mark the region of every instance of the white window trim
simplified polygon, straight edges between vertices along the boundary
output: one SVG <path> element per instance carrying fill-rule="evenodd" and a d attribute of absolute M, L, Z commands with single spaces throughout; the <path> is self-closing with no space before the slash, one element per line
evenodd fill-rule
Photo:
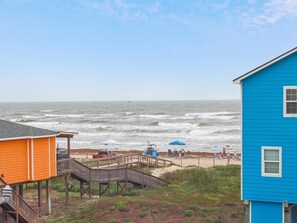
<path fill-rule="evenodd" d="M 262 176 L 267 177 L 282 177 L 282 147 L 266 146 L 262 146 L 262 152 L 261 156 L 262 162 L 261 161 L 262 172 Z M 265 173 L 264 156 L 264 150 L 268 150 L 266 149 L 273 150 L 278 150 L 279 152 L 279 172 L 278 174 L 270 173 Z"/>
<path fill-rule="evenodd" d="M 284 86 L 283 89 L 283 116 L 286 117 L 297 117 L 297 114 L 287 114 L 287 110 L 286 101 L 287 103 L 286 96 L 286 90 L 289 89 L 297 89 L 297 86 Z"/>

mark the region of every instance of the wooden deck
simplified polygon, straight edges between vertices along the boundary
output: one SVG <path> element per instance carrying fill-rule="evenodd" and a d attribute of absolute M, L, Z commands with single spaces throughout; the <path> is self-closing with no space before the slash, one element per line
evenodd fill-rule
<path fill-rule="evenodd" d="M 15 190 L 12 190 L 12 196 L 8 202 L 6 203 L 1 203 L 0 201 L 0 206 L 2 207 L 3 211 L 3 218 L 5 218 L 5 215 L 9 214 L 12 218 L 16 220 L 16 222 L 34 223 L 38 223 L 39 221 L 39 213 L 30 206 Z M 2 197 L 2 188 L 6 186 L 7 183 L 0 177 L 0 197 Z"/>
<path fill-rule="evenodd" d="M 172 165 L 172 161 L 166 159 L 158 158 L 154 158 L 150 156 L 143 157 L 142 155 L 137 154 L 135 155 L 121 155 L 109 157 L 90 160 L 86 161 L 82 161 L 83 164 L 91 168 L 98 168 L 96 169 L 102 168 L 117 167 L 117 168 L 125 166 L 132 166 L 159 167 L 164 167 Z"/>

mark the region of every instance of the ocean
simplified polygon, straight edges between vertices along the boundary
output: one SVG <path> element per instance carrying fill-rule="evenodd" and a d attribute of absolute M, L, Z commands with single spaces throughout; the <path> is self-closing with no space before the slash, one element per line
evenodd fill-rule
<path fill-rule="evenodd" d="M 113 149 L 121 149 L 125 150 L 132 149 L 141 150 L 145 149 L 148 141 L 156 145 L 160 151 L 166 151 L 175 148 L 167 144 L 174 140 L 179 140 L 186 143 L 185 149 L 191 151 L 200 151 L 211 152 L 214 146 L 223 146 L 228 145 L 232 146 L 235 150 L 240 151 L 240 134 L 241 130 L 240 123 L 240 101 L 234 100 L 219 100 L 217 101 L 142 101 L 108 102 L 45 102 L 23 103 L 0 103 L 0 119 L 6 120 L 42 128 L 59 131 L 71 131 L 78 132 L 71 141 L 71 148 L 106 148 L 107 146 L 101 144 L 104 140 L 111 139 L 119 141 L 121 145 L 109 147 L 118 147 Z M 66 139 L 57 141 L 59 147 L 66 147 Z"/>

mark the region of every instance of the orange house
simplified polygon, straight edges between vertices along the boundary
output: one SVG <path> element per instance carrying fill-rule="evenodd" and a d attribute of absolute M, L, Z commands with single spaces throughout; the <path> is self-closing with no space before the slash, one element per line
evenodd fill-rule
<path fill-rule="evenodd" d="M 57 176 L 56 153 L 56 140 L 57 132 L 39 128 L 32 127 L 11 122 L 0 120 L 0 173 L 8 184 L 18 184 L 27 182 L 47 180 L 53 177 Z"/>

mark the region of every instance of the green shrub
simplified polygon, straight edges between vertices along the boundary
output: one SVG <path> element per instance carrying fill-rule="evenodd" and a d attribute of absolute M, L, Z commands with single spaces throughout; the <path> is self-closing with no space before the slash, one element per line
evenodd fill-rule
<path fill-rule="evenodd" d="M 144 217 L 148 214 L 147 213 L 146 211 L 141 211 L 141 213 L 140 211 L 138 215 L 143 218 Z"/>
<path fill-rule="evenodd" d="M 159 211 L 164 212 L 168 210 L 169 209 L 164 207 L 159 209 L 161 210 Z"/>
<path fill-rule="evenodd" d="M 106 222 L 107 223 L 117 223 L 119 222 L 113 219 Z"/>
<path fill-rule="evenodd" d="M 183 185 L 186 190 L 193 192 L 199 192 L 197 193 L 206 192 L 210 192 L 221 193 L 233 191 L 238 191 L 240 187 L 240 166 L 231 165 L 227 166 L 218 166 L 211 168 L 206 169 L 202 168 L 192 168 L 180 170 L 174 171 L 176 172 L 167 173 L 162 176 L 163 178 L 171 183 L 170 187 L 175 184 L 178 185 Z"/>
<path fill-rule="evenodd" d="M 204 217 L 208 216 L 208 210 L 205 208 L 200 208 L 199 212 L 200 216 Z"/>
<path fill-rule="evenodd" d="M 109 206 L 109 211 L 115 211 L 116 209 L 116 207 L 112 206 L 110 208 Z"/>
<path fill-rule="evenodd" d="M 102 215 L 106 215 L 110 213 L 110 211 L 108 210 L 104 210 L 106 211 L 103 211 Z"/>
<path fill-rule="evenodd" d="M 185 216 L 188 217 L 192 216 L 194 213 L 194 211 L 192 210 L 186 210 L 185 212 Z"/>
<path fill-rule="evenodd" d="M 232 211 L 231 214 L 231 218 L 238 218 L 239 216 L 239 212 L 237 211 Z"/>
<path fill-rule="evenodd" d="M 125 212 L 127 208 L 126 207 L 126 203 L 121 201 L 119 203 L 118 201 L 115 205 L 116 209 L 117 209 L 122 212 Z"/>

